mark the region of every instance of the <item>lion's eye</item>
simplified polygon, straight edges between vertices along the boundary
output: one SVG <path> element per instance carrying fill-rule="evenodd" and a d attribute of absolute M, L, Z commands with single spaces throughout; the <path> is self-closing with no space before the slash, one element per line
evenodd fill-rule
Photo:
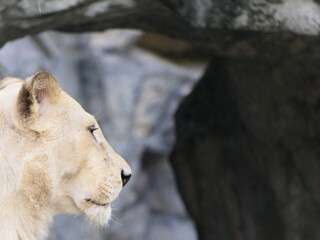
<path fill-rule="evenodd" d="M 94 138 L 96 142 L 97 141 L 98 143 L 99 137 L 98 139 L 98 135 L 96 131 L 98 128 L 94 126 L 90 126 L 89 128 L 88 126 L 88 129 Z"/>

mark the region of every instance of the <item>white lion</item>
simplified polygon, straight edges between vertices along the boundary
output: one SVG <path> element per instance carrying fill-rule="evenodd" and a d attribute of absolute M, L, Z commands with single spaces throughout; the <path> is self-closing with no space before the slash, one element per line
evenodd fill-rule
<path fill-rule="evenodd" d="M 54 215 L 61 213 L 83 213 L 91 219 L 101 224 L 106 224 L 111 216 L 111 203 L 118 195 L 122 188 L 131 177 L 131 169 L 127 164 L 112 148 L 105 139 L 94 117 L 84 111 L 80 105 L 60 88 L 55 78 L 49 72 L 40 72 L 24 81 L 14 78 L 6 78 L 0 82 L 0 227 L 0 240 L 41 240 L 46 238 L 49 225 Z"/>

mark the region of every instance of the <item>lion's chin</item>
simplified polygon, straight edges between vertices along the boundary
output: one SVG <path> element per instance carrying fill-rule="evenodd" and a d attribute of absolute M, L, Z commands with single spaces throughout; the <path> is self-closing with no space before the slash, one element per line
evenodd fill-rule
<path fill-rule="evenodd" d="M 103 226 L 107 226 L 111 217 L 111 214 L 112 210 L 110 204 L 106 205 L 108 206 L 93 206 L 89 208 L 85 211 L 85 214 L 89 220 L 94 222 L 98 224 Z"/>

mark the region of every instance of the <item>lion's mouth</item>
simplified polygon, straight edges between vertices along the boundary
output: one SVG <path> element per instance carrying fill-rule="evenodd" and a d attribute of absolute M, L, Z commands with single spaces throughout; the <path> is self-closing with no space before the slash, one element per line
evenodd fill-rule
<path fill-rule="evenodd" d="M 109 204 L 107 203 L 101 203 L 94 201 L 96 200 L 90 199 L 85 199 L 86 201 L 98 206 L 106 206 Z"/>

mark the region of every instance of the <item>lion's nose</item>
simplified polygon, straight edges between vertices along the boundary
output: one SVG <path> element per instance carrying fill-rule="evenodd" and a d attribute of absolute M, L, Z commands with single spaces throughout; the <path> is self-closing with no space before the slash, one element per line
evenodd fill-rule
<path fill-rule="evenodd" d="M 122 183 L 123 187 L 127 184 L 130 179 L 132 174 L 130 173 L 125 172 L 124 170 L 121 171 L 121 175 Z"/>

